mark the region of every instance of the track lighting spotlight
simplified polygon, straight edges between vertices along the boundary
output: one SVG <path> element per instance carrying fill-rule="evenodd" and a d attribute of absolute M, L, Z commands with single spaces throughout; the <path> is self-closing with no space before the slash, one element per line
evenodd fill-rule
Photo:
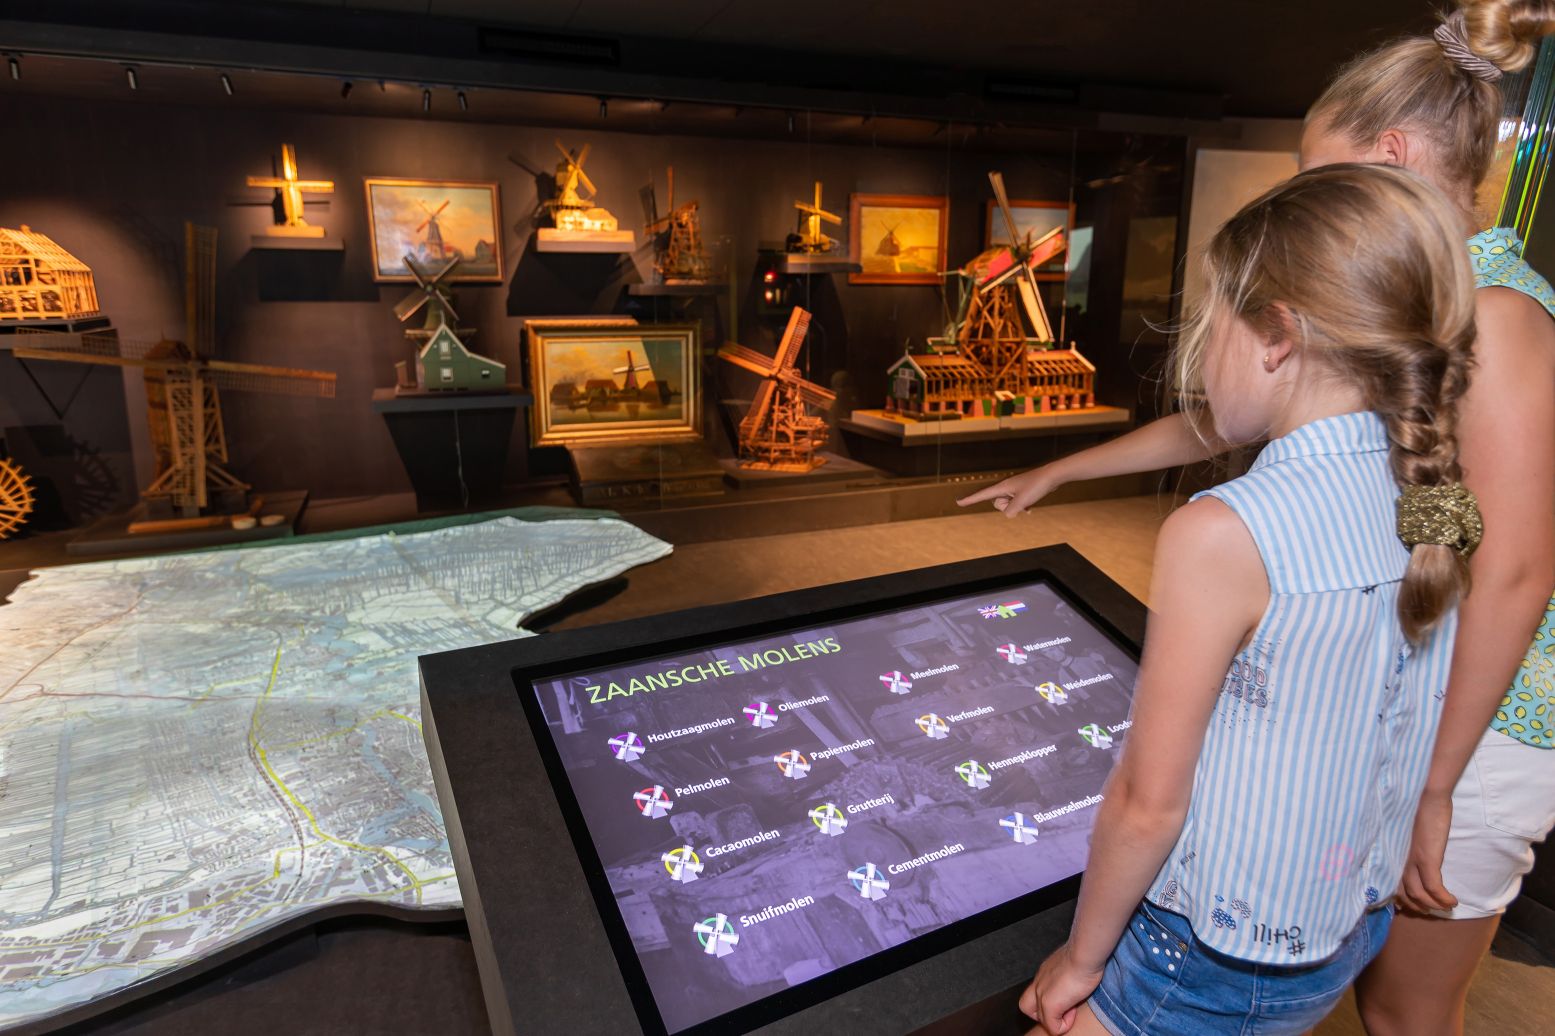
<path fill-rule="evenodd" d="M 787 114 L 787 130 L 790 135 L 795 131 L 795 119 L 794 114 L 791 112 Z"/>
<path fill-rule="evenodd" d="M 340 90 L 340 97 L 343 101 L 349 98 L 353 89 L 353 83 L 350 81 L 344 81 Z"/>
<path fill-rule="evenodd" d="M 431 93 L 429 88 L 424 88 L 422 95 L 422 107 L 424 112 L 429 112 L 431 105 Z"/>
<path fill-rule="evenodd" d="M 224 73 L 219 73 L 219 79 L 227 96 L 232 96 L 234 92 L 233 84 L 228 74 Z"/>
<path fill-rule="evenodd" d="M 599 103 L 599 118 L 605 118 L 608 116 L 608 99 L 601 97 Z"/>
<path fill-rule="evenodd" d="M 13 55 L 8 58 L 10 76 L 13 81 L 19 81 L 21 77 L 20 72 L 20 65 L 19 58 Z"/>
<path fill-rule="evenodd" d="M 135 67 L 126 67 L 126 74 L 128 85 L 131 90 L 138 90 L 138 77 Z"/>
<path fill-rule="evenodd" d="M 468 111 L 468 103 L 466 95 L 462 89 L 457 92 L 457 100 L 460 111 Z"/>

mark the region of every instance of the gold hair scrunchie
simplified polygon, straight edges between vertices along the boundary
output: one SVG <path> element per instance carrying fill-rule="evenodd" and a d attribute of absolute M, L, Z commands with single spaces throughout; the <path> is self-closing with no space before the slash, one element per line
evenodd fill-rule
<path fill-rule="evenodd" d="M 1446 485 L 1431 486 L 1409 485 L 1403 488 L 1397 503 L 1397 534 L 1404 544 L 1411 549 L 1420 543 L 1450 546 L 1466 559 L 1477 548 L 1483 536 L 1483 523 L 1474 494 L 1459 481 Z"/>

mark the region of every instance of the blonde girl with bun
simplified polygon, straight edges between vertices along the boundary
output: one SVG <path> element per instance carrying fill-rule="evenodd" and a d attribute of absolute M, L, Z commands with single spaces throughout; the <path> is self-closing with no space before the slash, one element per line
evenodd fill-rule
<path fill-rule="evenodd" d="M 1206 295 L 1177 344 L 1175 385 L 1206 405 L 1199 423 L 1225 442 L 1267 442 L 1249 473 L 1201 494 L 1166 520 L 1160 534 L 1151 591 L 1151 609 L 1127 745 L 1105 788 L 1069 942 L 1042 965 L 1021 1004 L 1047 1033 L 1191 1034 L 1301 1033 L 1319 1022 L 1383 946 L 1393 913 L 1387 895 L 1400 879 L 1447 679 L 1458 600 L 1481 529 L 1458 463 L 1457 405 L 1469 381 L 1476 295 L 1456 212 L 1423 178 L 1388 166 L 1349 164 L 1304 172 L 1244 208 L 1219 231 L 1203 255 Z"/>
<path fill-rule="evenodd" d="M 1541 38 L 1555 29 L 1555 3 L 1514 0 L 1463 2 L 1430 36 L 1405 38 L 1362 56 L 1344 68 L 1309 112 L 1300 151 L 1303 169 L 1341 161 L 1381 163 L 1413 170 L 1436 185 L 1457 208 L 1476 278 L 1477 366 L 1474 383 L 1462 402 L 1459 433 L 1464 481 L 1477 496 L 1487 532 L 1471 566 L 1474 592 L 1463 602 L 1444 714 L 1415 824 L 1411 852 L 1397 898 L 1402 908 L 1383 954 L 1357 984 L 1358 1006 L 1371 1036 L 1460 1034 L 1468 986 L 1505 910 L 1533 862 L 1533 848 L 1555 824 L 1555 694 L 1555 597 L 1555 308 L 1555 291 L 1521 259 L 1521 242 L 1504 227 L 1474 234 L 1473 193 L 1490 166 L 1503 104 L 1498 79 L 1531 63 Z M 1064 483 L 1199 462 L 1228 448 L 1209 425 L 1190 412 L 1164 418 L 1111 442 L 1004 481 L 963 500 L 963 505 L 988 500 L 1012 518 Z"/>

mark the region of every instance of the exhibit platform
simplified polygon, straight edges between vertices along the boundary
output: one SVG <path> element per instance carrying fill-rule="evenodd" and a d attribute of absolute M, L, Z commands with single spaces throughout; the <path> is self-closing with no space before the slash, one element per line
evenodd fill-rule
<path fill-rule="evenodd" d="M 727 481 L 738 490 L 764 486 L 798 486 L 877 479 L 883 474 L 878 469 L 828 451 L 821 451 L 818 456 L 824 463 L 807 471 L 794 471 L 749 467 L 732 458 L 719 459 Z"/>
<path fill-rule="evenodd" d="M 230 523 L 211 525 L 203 528 L 173 529 L 158 531 L 131 531 L 131 526 L 147 520 L 144 505 L 138 505 L 129 512 L 107 516 L 88 526 L 69 540 L 66 550 L 73 557 L 86 559 L 114 555 L 153 553 L 243 544 L 291 537 L 295 535 L 309 495 L 303 490 L 252 492 L 250 497 L 261 504 L 258 515 L 279 515 L 281 521 L 268 525 L 258 523 L 247 529 L 234 528 Z"/>

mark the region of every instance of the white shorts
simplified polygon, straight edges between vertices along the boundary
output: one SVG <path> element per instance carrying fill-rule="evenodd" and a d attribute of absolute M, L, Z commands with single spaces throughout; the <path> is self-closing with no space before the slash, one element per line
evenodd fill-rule
<path fill-rule="evenodd" d="M 1534 864 L 1533 845 L 1542 841 L 1555 824 L 1555 750 L 1532 747 L 1497 731 L 1487 730 L 1454 791 L 1452 824 L 1442 869 L 1444 886 L 1458 899 L 1457 908 L 1437 915 L 1457 919 L 1486 917 L 1501 914 L 1518 893 L 1522 878 Z"/>

